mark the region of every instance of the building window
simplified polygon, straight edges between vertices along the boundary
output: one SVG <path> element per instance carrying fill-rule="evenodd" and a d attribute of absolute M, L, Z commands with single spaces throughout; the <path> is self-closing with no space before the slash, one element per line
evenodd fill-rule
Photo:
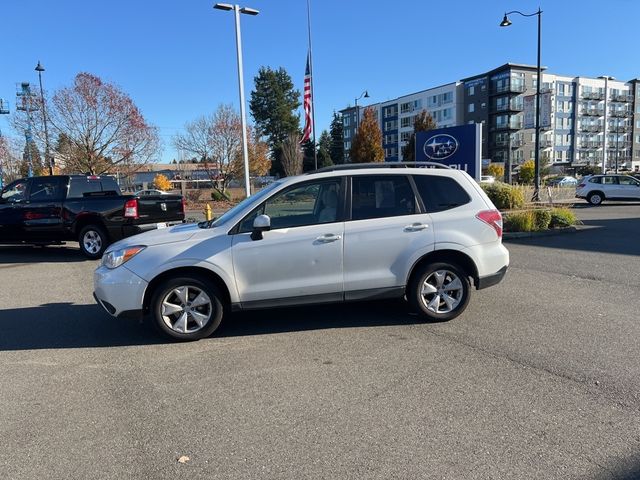
<path fill-rule="evenodd" d="M 348 127 L 350 126 L 350 122 L 351 118 L 350 116 L 343 116 L 343 125 L 344 127 Z"/>
<path fill-rule="evenodd" d="M 412 133 L 413 132 L 403 132 L 399 135 L 401 135 L 401 141 L 403 142 L 407 142 L 410 140 Z"/>
<path fill-rule="evenodd" d="M 346 139 L 350 138 L 351 134 L 351 129 L 345 129 L 344 132 L 344 138 Z"/>
<path fill-rule="evenodd" d="M 470 103 L 468 106 L 468 111 L 469 113 L 473 113 L 475 110 L 475 105 L 474 103 Z"/>
<path fill-rule="evenodd" d="M 351 146 L 351 142 L 350 141 L 346 141 L 348 142 L 345 142 L 345 148 L 346 150 L 350 150 Z"/>
<path fill-rule="evenodd" d="M 451 103 L 453 100 L 453 93 L 451 92 L 447 92 L 443 94 L 442 95 L 442 102 L 446 104 L 447 103 Z"/>
<path fill-rule="evenodd" d="M 393 120 L 391 121 L 387 121 L 384 123 L 384 127 L 385 131 L 393 130 L 397 129 L 398 125 L 398 124 L 397 120 Z"/>
<path fill-rule="evenodd" d="M 443 117 L 442 115 L 443 120 L 447 120 L 452 118 L 452 110 L 451 108 L 447 108 L 443 110 Z"/>
<path fill-rule="evenodd" d="M 474 86 L 470 86 L 469 88 L 468 86 L 468 95 L 471 96 L 475 94 L 475 88 Z"/>
<path fill-rule="evenodd" d="M 397 105 L 391 105 L 393 106 L 388 106 L 384 108 L 384 116 L 385 118 L 395 116 L 397 115 Z"/>
<path fill-rule="evenodd" d="M 404 128 L 411 127 L 413 123 L 413 117 L 404 117 L 400 119 L 401 123 L 401 128 Z"/>
<path fill-rule="evenodd" d="M 486 103 L 484 102 L 481 103 L 481 108 L 484 109 L 486 108 Z"/>

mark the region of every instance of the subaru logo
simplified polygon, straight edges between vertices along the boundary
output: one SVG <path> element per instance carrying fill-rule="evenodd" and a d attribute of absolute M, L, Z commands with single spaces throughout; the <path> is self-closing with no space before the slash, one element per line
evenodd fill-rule
<path fill-rule="evenodd" d="M 167 207 L 166 203 L 162 203 L 160 204 L 161 210 L 166 212 L 167 211 Z"/>
<path fill-rule="evenodd" d="M 426 157 L 432 160 L 442 160 L 451 157 L 458 149 L 459 143 L 453 136 L 446 134 L 438 134 L 429 138 L 425 143 L 423 149 Z"/>

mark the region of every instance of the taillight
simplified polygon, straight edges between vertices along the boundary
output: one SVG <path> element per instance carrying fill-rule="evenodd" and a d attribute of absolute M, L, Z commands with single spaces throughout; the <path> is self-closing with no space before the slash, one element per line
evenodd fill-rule
<path fill-rule="evenodd" d="M 582 183 L 578 185 L 577 188 L 583 188 L 587 185 L 583 183 Z"/>
<path fill-rule="evenodd" d="M 503 230 L 503 222 L 501 213 L 497 210 L 486 210 L 478 213 L 475 217 L 491 226 L 495 230 L 499 238 L 503 237 L 502 236 Z"/>
<path fill-rule="evenodd" d="M 138 200 L 136 199 L 131 199 L 127 201 L 126 202 L 124 208 L 124 217 L 137 219 L 138 217 Z"/>
<path fill-rule="evenodd" d="M 186 212 L 186 201 L 184 197 L 182 197 L 181 201 L 182 209 L 182 213 L 185 214 Z"/>

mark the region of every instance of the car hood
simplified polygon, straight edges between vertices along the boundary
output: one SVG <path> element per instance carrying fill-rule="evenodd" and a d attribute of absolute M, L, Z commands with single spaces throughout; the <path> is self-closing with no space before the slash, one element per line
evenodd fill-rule
<path fill-rule="evenodd" d="M 177 242 L 184 242 L 201 232 L 208 232 L 209 237 L 214 236 L 215 229 L 205 229 L 199 228 L 197 223 L 188 223 L 166 228 L 162 228 L 146 232 L 126 238 L 115 243 L 108 248 L 109 251 L 130 246 L 139 245 L 151 246 Z"/>

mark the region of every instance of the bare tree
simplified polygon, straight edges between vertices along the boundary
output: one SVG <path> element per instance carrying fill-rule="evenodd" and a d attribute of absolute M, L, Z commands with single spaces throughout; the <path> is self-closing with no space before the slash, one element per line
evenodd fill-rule
<path fill-rule="evenodd" d="M 302 174 L 303 157 L 303 153 L 299 143 L 300 137 L 297 133 L 293 132 L 288 134 L 281 144 L 281 161 L 285 176 L 290 176 Z"/>
<path fill-rule="evenodd" d="M 16 140 L 12 138 L 0 135 L 0 169 L 2 172 L 2 177 L 5 184 L 10 182 L 20 177 L 23 164 L 21 150 Z"/>
<path fill-rule="evenodd" d="M 249 170 L 250 176 L 263 176 L 267 174 L 271 166 L 271 161 L 269 157 L 269 148 L 268 144 L 260 139 L 249 125 L 247 129 L 249 164 Z M 230 166 L 229 173 L 232 178 L 238 180 L 244 179 L 244 161 L 241 149 L 238 149 L 237 153 Z"/>
<path fill-rule="evenodd" d="M 47 118 L 50 128 L 50 133 L 53 138 L 65 137 L 67 143 L 63 151 L 58 151 L 58 156 L 63 159 L 65 172 L 87 172 L 93 174 L 99 174 L 118 170 L 125 173 L 129 173 L 139 170 L 141 166 L 151 162 L 159 150 L 159 143 L 157 129 L 148 123 L 130 97 L 116 86 L 88 73 L 79 73 L 75 78 L 72 86 L 58 90 L 47 104 Z M 42 139 L 42 109 L 38 108 L 31 113 L 31 124 L 35 138 Z M 26 116 L 17 116 L 15 123 L 19 130 L 26 127 Z"/>

